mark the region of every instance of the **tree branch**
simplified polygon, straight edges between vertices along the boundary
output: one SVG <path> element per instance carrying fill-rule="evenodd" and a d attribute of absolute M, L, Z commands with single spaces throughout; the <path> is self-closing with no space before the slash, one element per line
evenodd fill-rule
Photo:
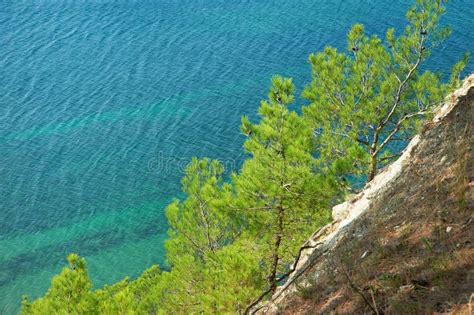
<path fill-rule="evenodd" d="M 412 114 L 407 114 L 401 118 L 398 122 L 395 127 L 385 139 L 379 147 L 375 150 L 374 154 L 377 155 L 384 148 L 387 143 L 391 141 L 391 140 L 400 129 L 401 128 L 401 124 L 406 120 L 415 116 L 421 116 L 426 114 L 426 111 L 418 111 L 420 112 L 410 113 Z"/>
<path fill-rule="evenodd" d="M 199 208 L 201 212 L 201 216 L 203 217 L 205 228 L 205 232 L 209 249 L 214 253 L 215 253 L 215 244 L 211 241 L 210 230 L 210 224 L 208 218 L 208 214 L 206 209 L 207 201 L 203 200 L 198 195 Z"/>
<path fill-rule="evenodd" d="M 401 153 L 396 153 L 398 154 L 394 154 L 380 159 L 380 161 L 384 161 L 389 160 L 393 158 L 397 157 L 401 155 Z"/>
<path fill-rule="evenodd" d="M 184 232 L 179 229 L 175 228 L 171 228 L 174 230 L 178 232 L 194 246 L 196 250 L 200 252 L 203 256 L 204 258 L 205 254 L 205 251 L 197 244 L 196 243 L 193 239 Z"/>
<path fill-rule="evenodd" d="M 413 75 L 416 70 L 420 64 L 422 60 L 424 48 L 423 45 L 425 40 L 424 36 L 421 36 L 419 43 L 419 47 L 417 59 L 414 65 L 409 71 L 405 78 L 400 84 L 397 90 L 396 96 L 395 97 L 395 101 L 389 113 L 385 119 L 383 121 L 381 125 L 382 127 L 386 125 L 391 118 L 392 116 L 395 112 L 400 103 L 401 97 L 401 95 L 406 85 Z"/>

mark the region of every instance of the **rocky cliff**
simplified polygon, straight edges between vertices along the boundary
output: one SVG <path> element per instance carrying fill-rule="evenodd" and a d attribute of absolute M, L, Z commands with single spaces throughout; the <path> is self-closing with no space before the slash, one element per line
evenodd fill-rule
<path fill-rule="evenodd" d="M 357 196 L 333 209 L 334 222 L 314 234 L 304 246 L 309 248 L 303 251 L 295 271 L 286 283 L 280 287 L 269 301 L 254 308 L 253 313 L 289 314 L 350 313 L 402 314 L 441 313 L 447 312 L 473 314 L 474 310 L 474 158 L 473 154 L 474 74 L 464 82 L 463 87 L 451 95 L 432 120 L 425 125 L 421 133 L 412 140 L 400 158 L 381 172 Z"/>

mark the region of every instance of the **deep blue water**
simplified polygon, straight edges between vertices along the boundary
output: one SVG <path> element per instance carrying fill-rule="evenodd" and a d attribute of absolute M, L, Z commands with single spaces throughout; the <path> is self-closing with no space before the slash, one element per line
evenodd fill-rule
<path fill-rule="evenodd" d="M 370 32 L 382 34 L 388 26 L 401 26 L 410 1 L 366 1 L 266 0 L 254 1 L 174 0 L 138 1 L 70 0 L 0 1 L 0 314 L 17 313 L 21 294 L 39 297 L 48 288 L 50 277 L 59 272 L 68 253 L 75 252 L 86 257 L 92 279 L 99 286 L 119 280 L 125 276 L 135 276 L 154 263 L 162 264 L 164 257 L 163 244 L 167 227 L 162 208 L 178 193 L 182 167 L 194 156 L 217 158 L 226 162 L 228 169 L 238 167 L 243 157 L 241 146 L 244 138 L 239 134 L 240 115 L 247 114 L 254 118 L 260 100 L 265 97 L 270 77 L 275 73 L 293 77 L 299 89 L 311 79 L 307 56 L 328 44 L 345 49 L 345 35 L 351 24 L 362 21 Z M 474 10 L 471 1 L 450 1 L 444 22 L 453 26 L 453 36 L 433 57 L 432 69 L 444 71 L 466 51 L 474 51 Z"/>

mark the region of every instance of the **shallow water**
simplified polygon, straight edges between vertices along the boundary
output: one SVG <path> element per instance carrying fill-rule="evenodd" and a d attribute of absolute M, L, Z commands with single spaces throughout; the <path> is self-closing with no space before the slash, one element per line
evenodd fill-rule
<path fill-rule="evenodd" d="M 162 264 L 164 259 L 163 243 L 167 227 L 162 208 L 178 193 L 182 168 L 192 156 L 218 158 L 226 163 L 227 169 L 236 169 L 244 156 L 241 149 L 243 138 L 239 133 L 240 115 L 247 114 L 254 118 L 260 99 L 265 97 L 270 78 L 274 73 L 293 77 L 299 88 L 311 79 L 307 56 L 328 44 L 345 49 L 345 35 L 351 24 L 362 21 L 370 32 L 383 33 L 388 26 L 400 26 L 410 1 L 332 1 L 296 0 L 228 1 L 182 0 L 130 1 L 78 0 L 0 1 L 0 314 L 17 313 L 21 294 L 38 297 L 48 288 L 50 277 L 60 271 L 69 252 L 76 252 L 87 258 L 91 277 L 97 286 L 116 281 L 127 275 L 134 277 L 153 263 Z M 453 26 L 453 36 L 435 55 L 431 68 L 444 71 L 465 51 L 474 51 L 473 24 L 474 10 L 468 1 L 450 1 L 445 21 Z"/>

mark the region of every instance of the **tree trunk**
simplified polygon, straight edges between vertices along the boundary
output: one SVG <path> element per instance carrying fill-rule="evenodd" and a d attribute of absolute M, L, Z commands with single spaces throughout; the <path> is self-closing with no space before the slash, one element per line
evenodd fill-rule
<path fill-rule="evenodd" d="M 277 287 L 276 278 L 278 264 L 279 260 L 279 256 L 278 252 L 281 240 L 281 236 L 277 235 L 275 240 L 275 244 L 272 262 L 271 271 L 270 278 L 269 276 L 270 287 L 272 294 L 275 293 Z"/>
<path fill-rule="evenodd" d="M 370 162 L 369 166 L 367 182 L 369 182 L 373 180 L 376 174 L 377 168 L 377 158 L 378 152 L 377 147 L 380 133 L 382 129 L 382 125 L 379 124 L 376 129 L 375 129 L 372 143 L 370 147 Z"/>
<path fill-rule="evenodd" d="M 279 254 L 279 248 L 281 243 L 283 228 L 283 220 L 284 212 L 283 207 L 280 203 L 278 214 L 277 232 L 275 235 L 275 240 L 272 259 L 271 272 L 269 278 L 270 287 L 272 294 L 275 293 L 277 286 L 277 272 L 278 264 L 280 259 Z"/>
<path fill-rule="evenodd" d="M 373 154 L 371 154 L 371 158 L 369 168 L 367 182 L 369 182 L 373 180 L 376 174 L 377 168 L 377 155 Z"/>

